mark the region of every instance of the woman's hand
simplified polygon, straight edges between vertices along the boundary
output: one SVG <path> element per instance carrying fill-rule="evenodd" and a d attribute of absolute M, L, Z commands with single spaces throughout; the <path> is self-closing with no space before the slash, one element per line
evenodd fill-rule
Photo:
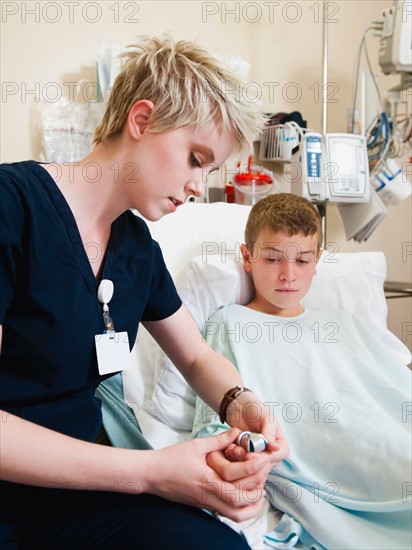
<path fill-rule="evenodd" d="M 247 460 L 243 462 L 230 462 L 225 456 L 224 452 L 235 440 L 240 431 L 233 429 L 213 437 L 197 439 L 156 451 L 144 451 L 152 454 L 153 468 L 153 479 L 146 491 L 170 500 L 214 511 L 235 521 L 241 521 L 257 516 L 264 502 L 264 484 L 271 467 L 263 458 L 256 456 L 254 460 Z"/>

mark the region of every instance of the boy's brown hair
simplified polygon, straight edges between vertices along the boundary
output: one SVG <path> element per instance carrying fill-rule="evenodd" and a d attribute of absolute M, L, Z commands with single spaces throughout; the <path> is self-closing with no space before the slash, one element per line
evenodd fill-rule
<path fill-rule="evenodd" d="M 281 232 L 289 236 L 302 234 L 306 237 L 316 235 L 318 238 L 317 254 L 322 246 L 322 222 L 320 214 L 315 205 L 303 197 L 288 193 L 280 193 L 278 194 L 272 194 L 260 200 L 253 206 L 249 215 L 245 231 L 245 243 L 250 253 L 253 253 L 253 246 L 257 239 L 259 232 L 264 228 L 268 228 L 274 232 Z"/>

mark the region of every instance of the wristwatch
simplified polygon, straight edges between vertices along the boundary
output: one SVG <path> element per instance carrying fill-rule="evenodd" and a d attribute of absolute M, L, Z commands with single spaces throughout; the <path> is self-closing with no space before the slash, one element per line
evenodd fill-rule
<path fill-rule="evenodd" d="M 226 392 L 222 400 L 219 411 L 219 417 L 221 422 L 224 423 L 226 422 L 226 415 L 227 409 L 230 403 L 235 400 L 238 396 L 245 392 L 253 391 L 247 388 L 239 386 L 235 386 Z"/>

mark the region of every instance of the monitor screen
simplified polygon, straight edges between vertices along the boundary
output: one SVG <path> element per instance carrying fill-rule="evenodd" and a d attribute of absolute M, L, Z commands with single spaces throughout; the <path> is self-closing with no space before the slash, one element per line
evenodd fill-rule
<path fill-rule="evenodd" d="M 335 142 L 335 152 L 334 159 L 337 164 L 339 173 L 349 175 L 358 175 L 357 150 L 357 145 L 340 142 Z"/>

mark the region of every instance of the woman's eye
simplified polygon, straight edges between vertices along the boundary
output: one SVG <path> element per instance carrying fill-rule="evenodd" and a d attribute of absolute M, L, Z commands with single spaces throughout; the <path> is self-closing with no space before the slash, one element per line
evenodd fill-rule
<path fill-rule="evenodd" d="M 192 152 L 190 155 L 190 161 L 191 165 L 197 167 L 201 168 L 202 166 L 201 162 L 198 159 Z"/>
<path fill-rule="evenodd" d="M 209 175 L 207 176 L 215 174 L 218 172 L 219 168 L 218 166 L 213 166 L 213 167 L 209 169 L 207 174 Z"/>

